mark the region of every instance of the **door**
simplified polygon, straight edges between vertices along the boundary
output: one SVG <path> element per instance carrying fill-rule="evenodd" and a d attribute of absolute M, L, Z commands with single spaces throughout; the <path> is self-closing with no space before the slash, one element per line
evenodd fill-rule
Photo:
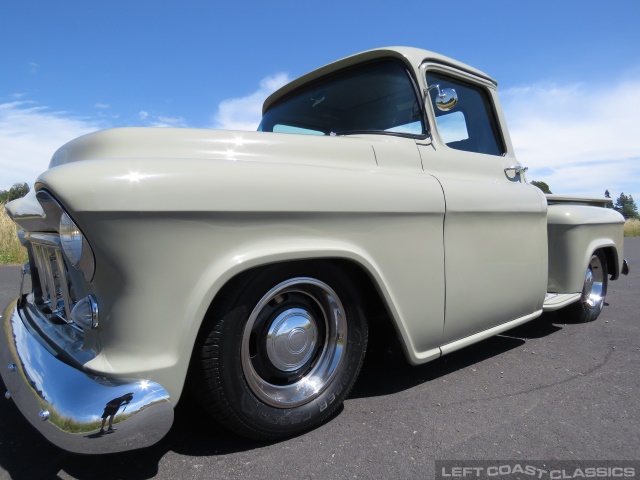
<path fill-rule="evenodd" d="M 546 199 L 540 190 L 526 183 L 525 174 L 507 168 L 517 164 L 508 136 L 500 127 L 504 120 L 499 110 L 495 86 L 488 81 L 444 66 L 426 67 L 427 85 L 455 89 L 459 101 L 453 109 L 443 113 L 435 105 L 438 88 L 429 89 L 426 108 L 432 134 L 429 140 L 417 142 L 425 171 L 438 179 L 443 189 L 446 204 L 443 239 L 445 254 L 445 316 L 443 345 L 498 325 L 529 315 L 541 309 L 546 289 L 547 264 Z"/>

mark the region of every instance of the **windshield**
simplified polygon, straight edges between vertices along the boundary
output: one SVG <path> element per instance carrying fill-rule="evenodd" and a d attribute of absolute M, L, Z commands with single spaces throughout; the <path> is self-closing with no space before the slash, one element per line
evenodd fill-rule
<path fill-rule="evenodd" d="M 357 133 L 378 133 L 420 135 L 425 133 L 419 101 L 408 73 L 400 63 L 392 61 L 385 61 L 366 65 L 337 74 L 294 93 L 272 107 L 264 115 L 258 131 L 323 135 Z"/>

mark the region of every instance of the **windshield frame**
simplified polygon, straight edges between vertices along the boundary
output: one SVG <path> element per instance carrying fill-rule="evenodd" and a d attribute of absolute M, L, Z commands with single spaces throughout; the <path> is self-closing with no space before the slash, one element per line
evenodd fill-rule
<path fill-rule="evenodd" d="M 307 124 L 300 122 L 290 125 L 296 129 L 305 129 L 317 131 L 322 131 L 324 136 L 334 136 L 364 134 L 386 135 L 424 140 L 429 136 L 429 125 L 425 111 L 424 100 L 413 71 L 401 60 L 391 57 L 384 57 L 378 59 L 367 61 L 332 72 L 293 90 L 275 102 L 265 111 L 257 131 L 265 131 L 270 132 L 280 123 L 272 123 L 270 129 L 264 130 L 265 122 L 273 111 L 293 100 L 299 99 L 304 94 L 322 89 L 324 85 L 352 77 L 357 76 L 360 71 L 375 68 L 376 65 L 395 64 L 401 67 L 401 71 L 407 76 L 418 109 L 417 118 L 412 122 L 389 128 L 396 128 L 402 125 L 406 125 L 420 121 L 421 133 L 401 132 L 366 128 L 362 129 L 333 130 L 321 129 L 316 125 Z"/>

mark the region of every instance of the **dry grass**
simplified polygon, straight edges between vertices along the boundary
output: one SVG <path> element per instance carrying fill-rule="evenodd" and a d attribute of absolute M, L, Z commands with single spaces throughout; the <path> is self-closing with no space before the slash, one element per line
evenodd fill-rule
<path fill-rule="evenodd" d="M 640 237 L 640 220 L 636 219 L 630 219 L 625 222 L 624 229 L 624 237 Z"/>
<path fill-rule="evenodd" d="M 25 248 L 19 242 L 16 232 L 16 224 L 8 217 L 3 204 L 0 204 L 0 264 L 21 264 L 27 262 L 27 253 Z"/>

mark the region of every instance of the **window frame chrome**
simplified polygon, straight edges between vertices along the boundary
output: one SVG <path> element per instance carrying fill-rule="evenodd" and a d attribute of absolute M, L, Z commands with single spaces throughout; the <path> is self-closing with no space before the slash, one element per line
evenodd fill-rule
<path fill-rule="evenodd" d="M 421 82 L 424 84 L 424 89 L 428 89 L 429 85 L 426 78 L 427 74 L 431 72 L 449 77 L 463 84 L 469 84 L 472 86 L 483 90 L 482 94 L 486 95 L 490 105 L 490 121 L 496 124 L 496 140 L 503 153 L 500 155 L 491 155 L 498 158 L 512 156 L 510 144 L 506 141 L 498 110 L 494 96 L 497 86 L 495 82 L 488 79 L 471 73 L 465 70 L 452 66 L 430 60 L 425 60 L 418 68 Z M 433 137 L 434 130 L 439 144 L 452 150 L 457 150 L 448 146 L 440 136 L 437 125 L 437 118 L 431 102 L 426 99 L 423 94 L 423 102 L 425 112 L 429 125 L 435 125 L 428 133 Z"/>

